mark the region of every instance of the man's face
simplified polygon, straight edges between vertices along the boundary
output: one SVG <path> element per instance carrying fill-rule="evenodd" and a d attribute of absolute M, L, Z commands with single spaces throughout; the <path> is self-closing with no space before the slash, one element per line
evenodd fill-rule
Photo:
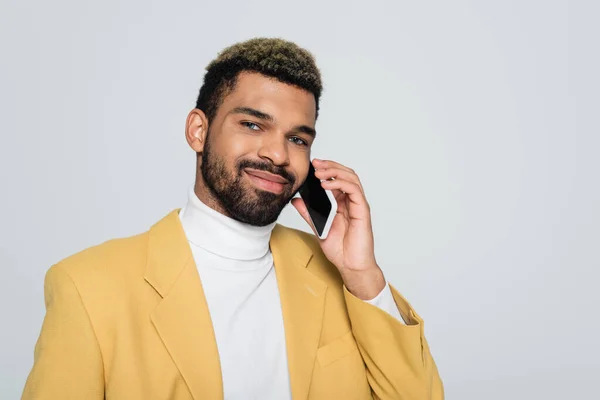
<path fill-rule="evenodd" d="M 230 217 L 242 222 L 257 226 L 263 226 L 274 222 L 305 180 L 310 160 L 310 149 L 314 138 L 315 116 L 316 108 L 313 94 L 304 90 L 255 73 L 242 72 L 238 77 L 234 90 L 225 97 L 210 125 L 202 154 L 201 175 L 208 192 Z"/>

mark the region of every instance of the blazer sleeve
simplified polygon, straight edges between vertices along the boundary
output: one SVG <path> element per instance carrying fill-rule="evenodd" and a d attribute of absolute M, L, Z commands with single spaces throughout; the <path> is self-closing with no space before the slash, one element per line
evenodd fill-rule
<path fill-rule="evenodd" d="M 374 399 L 389 400 L 444 400 L 444 392 L 441 380 L 424 335 L 423 321 L 410 305 L 407 300 L 390 285 L 395 302 L 406 324 L 402 323 L 387 312 L 354 296 L 344 287 L 344 294 L 353 333 L 367 370 L 367 376 Z"/>
<path fill-rule="evenodd" d="M 385 311 L 394 317 L 400 322 L 405 324 L 403 317 L 402 317 L 393 297 L 391 289 L 387 282 L 386 283 L 384 289 L 374 298 L 370 300 L 364 300 L 365 302 L 375 306 Z"/>
<path fill-rule="evenodd" d="M 34 364 L 25 385 L 22 400 L 66 399 L 104 399 L 104 380 L 102 359 L 100 349 L 91 322 L 75 284 L 68 274 L 57 264 L 51 268 L 46 275 L 44 287 L 46 312 L 40 335 L 36 344 L 34 354 Z"/>

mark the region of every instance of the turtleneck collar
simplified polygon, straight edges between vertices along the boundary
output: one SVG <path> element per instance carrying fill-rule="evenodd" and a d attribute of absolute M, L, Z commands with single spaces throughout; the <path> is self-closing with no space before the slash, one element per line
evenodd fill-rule
<path fill-rule="evenodd" d="M 192 186 L 189 192 L 187 205 L 180 212 L 180 217 L 185 234 L 191 243 L 209 252 L 225 258 L 236 260 L 254 260 L 265 256 L 269 250 L 269 242 L 272 231 L 276 223 L 261 227 L 255 226 L 240 222 L 224 215 L 204 204 L 197 196 Z"/>

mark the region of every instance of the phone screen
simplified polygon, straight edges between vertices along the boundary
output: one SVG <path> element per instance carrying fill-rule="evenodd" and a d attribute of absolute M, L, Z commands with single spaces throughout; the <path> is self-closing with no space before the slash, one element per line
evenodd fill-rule
<path fill-rule="evenodd" d="M 318 234 L 322 235 L 324 229 L 329 215 L 332 209 L 332 206 L 330 200 L 322 186 L 320 180 L 315 175 L 315 170 L 311 162 L 309 165 L 309 171 L 306 180 L 299 190 L 299 192 L 306 206 L 315 228 Z"/>

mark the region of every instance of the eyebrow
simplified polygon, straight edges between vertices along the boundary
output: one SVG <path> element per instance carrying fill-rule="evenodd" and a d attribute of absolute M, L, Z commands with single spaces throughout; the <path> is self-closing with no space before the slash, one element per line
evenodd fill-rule
<path fill-rule="evenodd" d="M 271 123 L 275 121 L 274 117 L 268 114 L 258 110 L 248 107 L 236 107 L 228 113 L 231 114 L 242 114 L 249 115 L 254 117 Z M 293 132 L 297 132 L 306 134 L 312 136 L 313 138 L 316 137 L 316 130 L 306 125 L 295 126 L 291 131 Z"/>

